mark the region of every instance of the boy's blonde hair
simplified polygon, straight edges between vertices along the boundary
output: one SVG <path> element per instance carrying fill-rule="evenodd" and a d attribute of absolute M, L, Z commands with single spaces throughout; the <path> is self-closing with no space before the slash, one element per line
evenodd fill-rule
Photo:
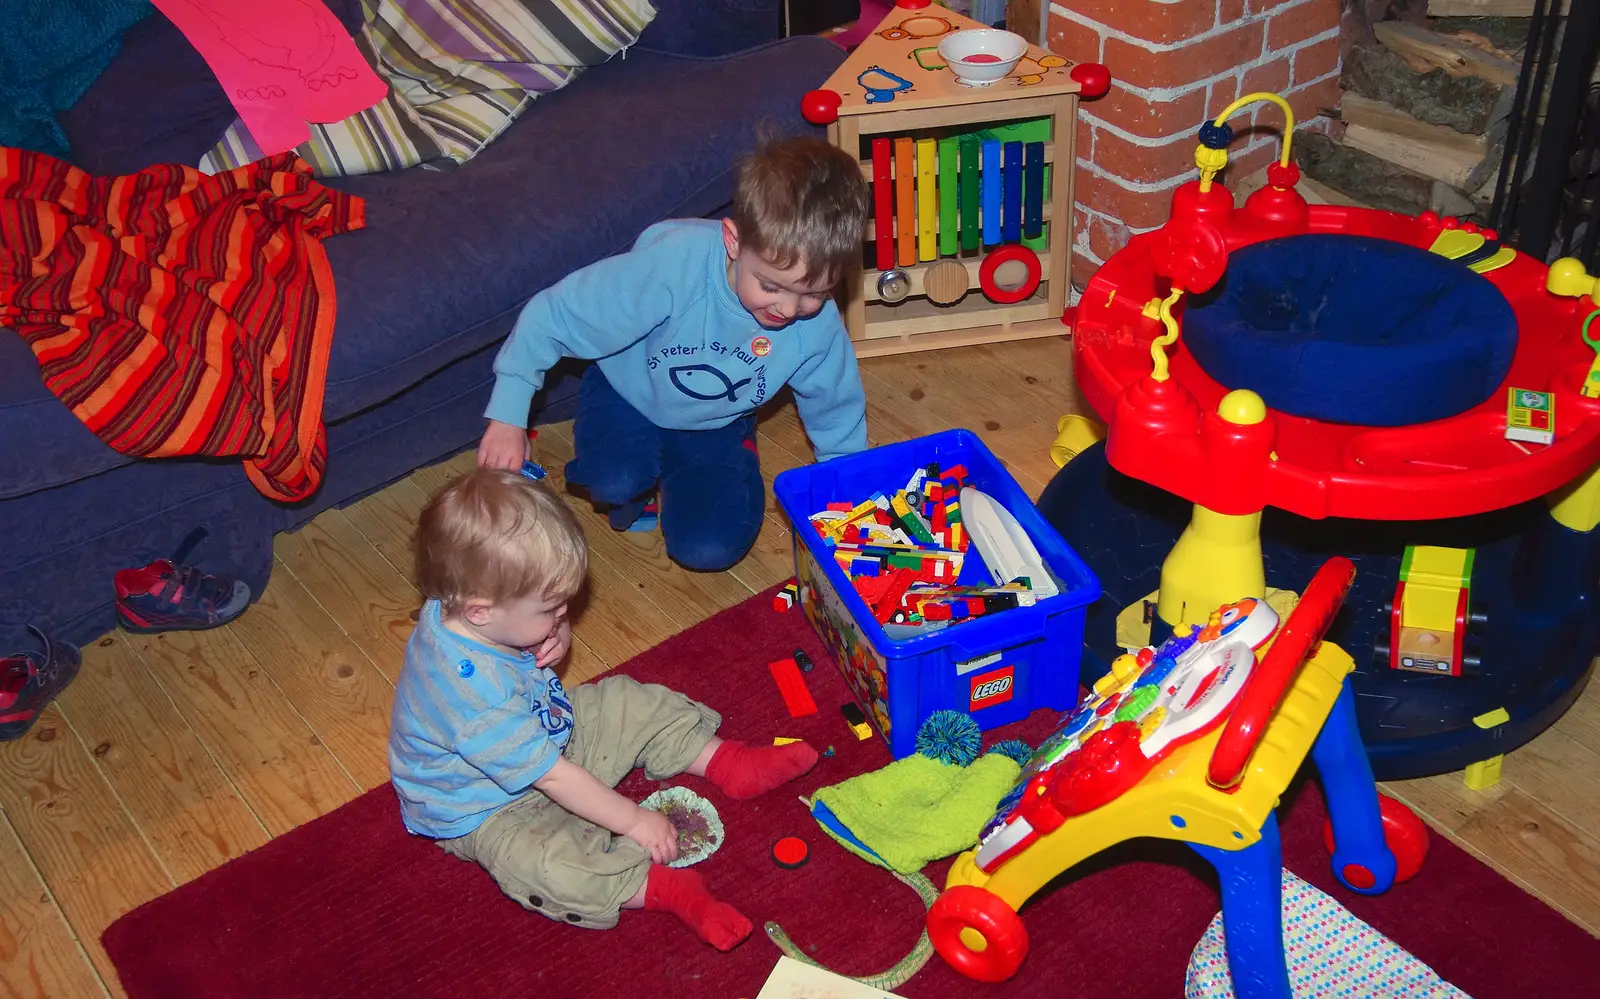
<path fill-rule="evenodd" d="M 570 600 L 581 587 L 587 572 L 587 545 L 581 529 L 571 511 L 551 489 L 516 472 L 481 467 L 447 484 L 430 499 L 420 516 L 414 542 L 417 583 L 425 599 L 439 599 L 447 612 L 458 610 L 467 599 L 481 599 L 497 604 L 535 594 L 557 601 Z"/>
<path fill-rule="evenodd" d="M 741 244 L 783 270 L 803 263 L 807 282 L 837 283 L 862 264 L 862 239 L 870 208 L 870 192 L 856 160 L 821 138 L 798 137 L 768 143 L 740 162 L 732 214 Z"/>

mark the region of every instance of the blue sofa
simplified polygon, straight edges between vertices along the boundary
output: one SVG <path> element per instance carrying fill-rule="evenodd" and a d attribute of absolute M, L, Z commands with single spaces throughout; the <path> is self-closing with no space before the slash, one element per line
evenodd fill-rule
<path fill-rule="evenodd" d="M 191 529 L 204 525 L 211 533 L 195 556 L 208 569 L 238 573 L 259 595 L 271 573 L 273 536 L 476 442 L 492 377 L 492 357 L 525 300 L 575 268 L 624 249 L 645 226 L 661 218 L 712 215 L 731 197 L 731 164 L 764 127 L 797 130 L 799 99 L 843 61 L 841 49 L 813 36 L 777 41 L 779 0 L 655 0 L 660 13 L 634 48 L 532 105 L 521 119 L 474 160 L 454 171 L 420 169 L 333 181 L 332 185 L 367 199 L 367 227 L 326 242 L 337 284 L 338 314 L 325 401 L 330 452 L 326 477 L 316 496 L 291 508 L 266 500 L 251 487 L 238 463 L 204 459 L 130 460 L 99 442 L 43 385 L 29 348 L 12 330 L 0 328 L 0 654 L 33 622 L 81 644 L 115 626 L 111 579 L 116 570 L 168 555 Z M 128 32 L 119 56 L 64 121 L 74 163 L 95 174 L 124 174 L 161 161 L 193 163 L 232 119 L 234 111 L 200 58 L 164 18 L 154 15 Z M 535 418 L 546 422 L 571 417 L 576 381 L 571 372 L 554 378 L 535 403 Z M 349 26 L 359 24 L 359 0 L 332 0 L 329 5 Z"/>

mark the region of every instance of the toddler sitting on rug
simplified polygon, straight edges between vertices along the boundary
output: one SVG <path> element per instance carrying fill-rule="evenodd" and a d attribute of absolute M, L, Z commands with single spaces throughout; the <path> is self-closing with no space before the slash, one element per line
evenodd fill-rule
<path fill-rule="evenodd" d="M 433 838 L 450 854 L 482 865 L 510 898 L 552 919 L 601 930 L 616 925 L 621 908 L 671 912 L 718 950 L 731 950 L 751 932 L 745 916 L 710 894 L 698 872 L 663 866 L 677 857 L 677 834 L 668 819 L 620 795 L 614 787 L 639 764 L 653 780 L 686 773 L 704 777 L 734 799 L 758 796 L 810 770 L 818 758 L 811 746 L 753 747 L 717 738 L 718 713 L 667 688 L 614 674 L 566 691 L 552 668 L 566 656 L 572 639 L 566 604 L 585 581 L 587 542 L 571 512 L 549 488 L 516 472 L 482 467 L 442 488 L 421 513 L 416 538 L 417 580 L 425 601 L 408 644 L 392 710 L 389 755 L 392 779 L 408 831 Z"/>

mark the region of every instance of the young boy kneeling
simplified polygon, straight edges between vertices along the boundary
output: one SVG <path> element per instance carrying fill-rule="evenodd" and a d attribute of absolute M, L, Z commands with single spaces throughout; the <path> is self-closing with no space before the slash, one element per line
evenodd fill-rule
<path fill-rule="evenodd" d="M 763 519 L 765 495 L 755 448 L 755 410 L 788 384 L 819 461 L 866 448 L 865 396 L 850 341 L 832 295 L 839 283 L 858 272 L 870 196 L 858 162 L 819 138 L 796 138 L 769 144 L 741 162 L 731 218 L 666 221 L 646 229 L 629 251 L 585 267 L 535 296 L 525 307 L 495 361 L 496 378 L 478 457 L 481 465 L 517 470 L 527 457 L 529 405 L 549 368 L 564 356 L 597 360 L 581 381 L 568 480 L 607 508 L 613 529 L 629 529 L 659 489 L 660 524 L 667 553 L 686 568 L 709 571 L 727 569 L 752 547 Z"/>

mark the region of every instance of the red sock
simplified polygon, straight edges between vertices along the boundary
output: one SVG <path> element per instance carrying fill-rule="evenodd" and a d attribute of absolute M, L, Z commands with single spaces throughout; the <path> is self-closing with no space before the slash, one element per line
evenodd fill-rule
<path fill-rule="evenodd" d="M 706 778 L 732 798 L 743 799 L 763 794 L 809 771 L 819 758 L 816 750 L 804 742 L 791 743 L 780 746 L 751 747 L 737 741 L 728 740 L 721 744 L 707 765 Z"/>
<path fill-rule="evenodd" d="M 700 874 L 691 870 L 652 865 L 647 876 L 644 909 L 672 913 L 688 926 L 704 941 L 720 951 L 729 951 L 743 941 L 752 931 L 752 923 L 732 906 L 715 899 L 709 892 Z"/>

